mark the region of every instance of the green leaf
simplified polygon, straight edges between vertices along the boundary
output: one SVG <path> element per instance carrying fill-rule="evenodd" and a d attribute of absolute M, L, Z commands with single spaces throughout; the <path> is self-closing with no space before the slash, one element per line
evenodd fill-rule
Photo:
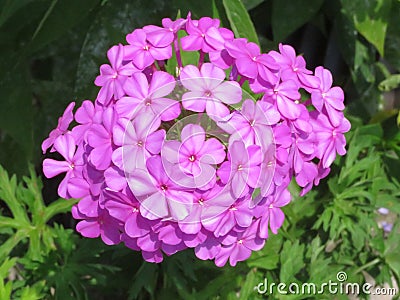
<path fill-rule="evenodd" d="M 255 267 L 270 270 L 272 270 L 276 268 L 279 262 L 279 254 L 271 253 L 264 256 L 251 258 L 248 259 L 247 264 L 250 267 Z M 252 253 L 256 253 L 258 252 L 254 252 Z"/>
<path fill-rule="evenodd" d="M 44 295 L 42 294 L 42 290 L 43 290 L 46 284 L 47 283 L 43 280 L 41 281 L 36 283 L 32 286 L 28 286 L 23 288 L 20 299 L 23 300 L 36 300 L 43 299 Z"/>
<path fill-rule="evenodd" d="M 248 11 L 256 7 L 265 1 L 266 0 L 244 0 L 242 1 L 245 7 Z"/>
<path fill-rule="evenodd" d="M 26 237 L 26 234 L 25 233 L 21 231 L 17 231 L 14 235 L 9 237 L 6 242 L 2 243 L 2 244 L 0 247 L 0 261 L 3 261 L 11 252 L 16 245 L 18 245 L 19 242 Z"/>
<path fill-rule="evenodd" d="M 157 271 L 158 269 L 156 265 L 148 263 L 149 262 L 143 262 L 141 267 L 140 268 L 136 273 L 134 278 L 134 282 L 132 286 L 129 291 L 129 299 L 136 299 L 143 288 L 147 290 L 150 294 L 151 295 L 153 295 L 154 291 L 154 287 L 156 283 L 157 275 Z"/>
<path fill-rule="evenodd" d="M 397 122 L 398 126 L 400 126 L 400 111 L 397 117 Z"/>
<path fill-rule="evenodd" d="M 299 0 L 295 1 L 289 0 L 274 0 L 272 10 L 272 29 L 273 33 L 274 41 L 282 41 L 289 35 L 308 21 L 312 19 L 320 9 L 324 1 L 322 0 Z"/>
<path fill-rule="evenodd" d="M 283 249 L 281 253 L 281 259 L 280 278 L 279 276 L 281 282 L 292 282 L 298 272 L 302 269 L 304 265 L 303 256 L 305 245 L 303 244 L 300 245 L 298 240 L 293 245 L 291 241 L 286 241 L 283 246 Z"/>
<path fill-rule="evenodd" d="M 46 222 L 56 215 L 56 214 L 63 213 L 70 211 L 71 207 L 78 202 L 79 199 L 67 199 L 69 200 L 61 199 L 56 200 L 58 201 L 52 202 L 47 208 L 46 206 L 43 218 L 43 222 Z"/>
<path fill-rule="evenodd" d="M 11 0 L 5 0 L 0 7 L 0 27 L 17 11 L 23 7 L 27 4 L 33 1 L 34 0 L 21 0 L 17 1 Z"/>
<path fill-rule="evenodd" d="M 382 91 L 387 92 L 395 89 L 400 86 L 400 74 L 396 74 L 392 75 L 381 82 L 379 84 L 379 89 Z"/>
<path fill-rule="evenodd" d="M 29 50 L 32 52 L 41 48 L 56 39 L 60 37 L 66 32 L 86 18 L 95 7 L 99 4 L 99 0 L 88 0 L 84 1 L 76 0 L 63 1 L 53 0 L 50 4 L 48 9 L 45 13 L 38 25 L 33 35 L 32 40 L 29 46 Z"/>
<path fill-rule="evenodd" d="M 254 26 L 246 9 L 243 4 L 240 0 L 223 0 L 223 4 L 225 8 L 226 13 L 232 29 L 236 37 L 247 38 L 249 42 L 253 42 L 259 45 L 259 41 Z"/>
<path fill-rule="evenodd" d="M 358 32 L 366 38 L 370 43 L 374 45 L 379 52 L 381 56 L 384 56 L 384 45 L 386 36 L 386 32 L 390 16 L 391 6 L 391 0 L 370 0 L 366 1 L 362 0 L 352 0 L 354 1 L 341 0 L 344 13 L 351 19 L 352 19 Z"/>
<path fill-rule="evenodd" d="M 32 137 L 32 125 L 33 121 L 32 108 L 32 99 L 30 81 L 27 66 L 30 64 L 17 55 L 1 52 L 2 57 L 7 57 L 7 59 L 0 60 L 0 69 L 4 71 L 0 76 L 0 97 L 2 105 L 0 112 L 0 130 L 9 135 L 12 139 L 18 143 L 22 151 L 18 153 L 18 159 L 25 165 L 31 159 L 32 155 L 33 142 Z M 9 157 L 5 157 L 6 160 L 0 163 L 9 162 Z M 0 146 L 3 150 L 1 143 Z"/>
<path fill-rule="evenodd" d="M 4 201 L 12 212 L 14 218 L 20 222 L 28 223 L 29 220 L 23 207 L 20 200 L 19 202 L 16 196 L 17 186 L 17 181 L 15 175 L 9 178 L 7 173 L 0 165 L 0 200 Z"/>
<path fill-rule="evenodd" d="M 6 300 L 11 299 L 12 287 L 12 281 L 6 282 L 8 283 L 4 285 L 4 281 L 2 280 L 0 280 L 0 299 L 2 299 Z"/>
<path fill-rule="evenodd" d="M 243 286 L 240 291 L 240 295 L 239 300 L 246 300 L 248 299 L 252 296 L 254 292 L 254 288 L 257 284 L 258 283 L 256 279 L 256 271 L 253 269 L 247 273 Z"/>
<path fill-rule="evenodd" d="M 7 257 L 2 263 L 0 266 L 0 280 L 7 277 L 8 274 L 10 269 L 14 266 L 17 260 L 17 258 L 11 258 Z"/>

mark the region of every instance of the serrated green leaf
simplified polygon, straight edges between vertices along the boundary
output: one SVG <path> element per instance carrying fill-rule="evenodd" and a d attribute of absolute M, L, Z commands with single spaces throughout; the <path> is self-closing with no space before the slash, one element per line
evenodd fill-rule
<path fill-rule="evenodd" d="M 135 275 L 133 284 L 129 291 L 129 299 L 136 299 L 141 291 L 142 289 L 146 289 L 150 294 L 150 295 L 154 295 L 154 287 L 156 283 L 157 273 L 157 266 L 146 262 L 143 262 L 140 268 Z"/>
<path fill-rule="evenodd" d="M 17 179 L 15 175 L 9 178 L 7 172 L 0 165 L 0 200 L 4 201 L 11 211 L 15 219 L 19 220 L 19 222 L 24 222 L 28 223 L 29 221 L 23 206 L 22 206 L 20 201 L 16 198 L 17 186 Z"/>
<path fill-rule="evenodd" d="M 11 258 L 7 257 L 2 263 L 0 266 L 0 280 L 1 280 L 7 277 L 8 274 L 10 269 L 14 266 L 17 260 L 17 258 L 15 257 Z"/>
<path fill-rule="evenodd" d="M 232 29 L 235 34 L 236 38 L 247 38 L 249 42 L 253 42 L 259 45 L 259 41 L 254 26 L 246 9 L 243 4 L 240 0 L 223 0 L 223 4 L 225 8 L 226 13 Z"/>
<path fill-rule="evenodd" d="M 247 265 L 250 267 L 255 267 L 264 269 L 268 270 L 272 270 L 276 268 L 279 262 L 279 254 L 271 253 L 264 256 L 252 258 L 247 259 Z"/>
<path fill-rule="evenodd" d="M 2 280 L 0 280 L 0 299 L 8 300 L 11 299 L 12 287 L 13 282 L 11 281 L 7 282 L 4 286 L 4 281 Z"/>
<path fill-rule="evenodd" d="M 289 241 L 286 241 L 283 246 L 280 259 L 281 265 L 279 279 L 280 277 L 280 282 L 291 282 L 295 279 L 295 275 L 302 269 L 304 265 L 303 256 L 305 246 L 297 241 L 293 243 Z"/>
<path fill-rule="evenodd" d="M 23 288 L 20 299 L 23 300 L 36 300 L 43 299 L 44 295 L 43 295 L 42 291 L 45 286 L 46 282 L 43 280 L 39 282 L 37 282 L 32 286 L 28 286 Z"/>
<path fill-rule="evenodd" d="M 16 245 L 18 245 L 18 243 L 26 237 L 26 234 L 25 233 L 21 231 L 17 231 L 14 235 L 9 237 L 1 246 L 0 244 L 0 261 L 3 261 L 11 252 Z"/>
<path fill-rule="evenodd" d="M 51 219 L 51 218 L 57 214 L 66 212 L 70 211 L 71 207 L 79 201 L 78 199 L 71 199 L 67 200 L 63 199 L 58 199 L 57 201 L 53 202 L 47 207 L 45 209 L 43 217 L 43 222 L 45 223 Z"/>
<path fill-rule="evenodd" d="M 324 2 L 323 0 L 300 0 L 296 1 L 286 0 L 273 0 L 272 17 L 272 26 L 274 41 L 279 42 L 283 42 L 285 38 L 308 21 L 312 19 L 319 10 Z"/>

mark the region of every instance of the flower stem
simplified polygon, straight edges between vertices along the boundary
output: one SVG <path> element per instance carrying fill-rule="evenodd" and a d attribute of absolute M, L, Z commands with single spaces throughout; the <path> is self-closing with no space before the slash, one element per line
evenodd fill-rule
<path fill-rule="evenodd" d="M 205 54 L 206 53 L 201 50 L 200 51 L 200 52 L 200 53 L 198 65 L 199 69 L 201 67 L 204 61 Z"/>
<path fill-rule="evenodd" d="M 175 34 L 174 45 L 174 49 L 176 57 L 177 62 L 179 69 L 182 69 L 183 66 L 180 52 L 179 42 L 177 34 Z"/>

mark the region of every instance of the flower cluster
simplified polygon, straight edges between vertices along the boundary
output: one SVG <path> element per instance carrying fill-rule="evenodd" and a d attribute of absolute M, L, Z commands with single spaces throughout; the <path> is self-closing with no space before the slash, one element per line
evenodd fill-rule
<path fill-rule="evenodd" d="M 127 45 L 114 45 L 107 53 L 109 64 L 102 65 L 95 84 L 101 88 L 94 103 L 87 100 L 73 113 L 74 103 L 70 104 L 49 137 L 42 144 L 42 151 L 58 152 L 64 160 L 45 159 L 43 163 L 44 175 L 49 178 L 65 173 L 58 190 L 60 197 L 81 199 L 72 209 L 73 217 L 78 220 L 77 229 L 83 236 L 91 238 L 100 237 L 108 245 L 123 243 L 130 248 L 141 252 L 144 259 L 150 262 L 162 262 L 164 254 L 170 255 L 187 248 L 193 248 L 197 257 L 204 260 L 214 259 L 217 266 L 224 266 L 228 260 L 232 266 L 250 256 L 251 252 L 262 248 L 270 232 L 276 234 L 285 219 L 281 208 L 291 201 L 288 185 L 293 178 L 302 189 L 302 196 L 327 175 L 337 154 L 344 155 L 346 142 L 343 134 L 350 129 L 350 123 L 343 117 L 344 95 L 340 87 L 332 86 L 332 75 L 328 70 L 318 66 L 314 72 L 307 69 L 304 58 L 297 55 L 291 46 L 279 44 L 279 50 L 261 54 L 259 46 L 242 38 L 235 38 L 230 30 L 220 27 L 219 20 L 206 17 L 193 21 L 189 15 L 186 19 L 163 19 L 162 27 L 150 25 L 136 30 L 126 36 Z M 182 51 L 197 52 L 199 59 L 196 65 L 183 65 Z M 171 74 L 165 70 L 177 70 Z"/>

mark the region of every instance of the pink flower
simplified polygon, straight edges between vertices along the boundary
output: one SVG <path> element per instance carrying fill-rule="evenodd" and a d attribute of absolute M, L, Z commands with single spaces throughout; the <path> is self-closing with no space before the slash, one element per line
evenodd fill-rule
<path fill-rule="evenodd" d="M 186 191 L 171 179 L 167 174 L 164 169 L 163 163 L 160 157 L 155 156 L 148 159 L 146 163 L 147 170 L 141 169 L 136 169 L 133 173 L 129 175 L 128 182 L 131 189 L 140 202 L 141 204 L 140 211 L 143 216 L 151 220 L 162 218 L 167 219 L 171 219 L 176 221 L 183 220 L 189 214 L 193 200 L 193 195 Z"/>
<path fill-rule="evenodd" d="M 343 156 L 346 152 L 345 145 L 346 145 L 346 141 L 343 133 L 348 132 L 351 127 L 350 123 L 347 119 L 343 119 L 342 123 L 339 126 L 335 127 L 331 125 L 328 119 L 325 115 L 318 113 L 314 112 L 310 113 L 312 118 L 311 120 L 315 133 L 315 138 L 319 141 L 318 146 L 316 149 L 316 156 L 321 159 L 323 168 L 328 168 L 332 164 L 336 157 L 336 153 Z"/>
<path fill-rule="evenodd" d="M 101 88 L 98 94 L 97 99 L 100 103 L 104 105 L 108 105 L 113 98 L 117 100 L 124 96 L 125 94 L 123 86 L 127 78 L 134 73 L 140 71 L 130 62 L 124 62 L 124 47 L 120 44 L 109 49 L 107 55 L 111 65 L 103 64 L 100 68 L 100 75 L 96 77 L 95 83 L 96 85 L 101 87 Z"/>
<path fill-rule="evenodd" d="M 168 98 L 163 98 L 171 93 L 175 86 L 175 82 L 174 77 L 163 71 L 157 71 L 152 76 L 150 84 L 148 82 L 146 76 L 142 73 L 135 73 L 125 83 L 124 87 L 128 96 L 129 97 L 123 97 L 116 105 L 116 109 L 121 118 L 122 117 L 132 119 L 140 114 L 145 113 L 152 116 L 152 118 L 159 118 L 163 121 L 169 121 L 178 117 L 181 111 L 179 102 Z"/>
<path fill-rule="evenodd" d="M 162 150 L 162 158 L 177 166 L 182 169 L 184 173 L 193 176 L 194 183 L 196 188 L 203 189 L 214 186 L 215 182 L 216 165 L 224 161 L 226 155 L 225 152 L 224 147 L 217 139 L 213 138 L 205 140 L 206 134 L 203 128 L 198 125 L 188 124 L 182 130 L 181 135 L 182 143 L 175 141 L 166 141 Z"/>
<path fill-rule="evenodd" d="M 318 79 L 310 75 L 312 72 L 306 68 L 306 64 L 305 59 L 301 56 L 296 56 L 295 50 L 291 46 L 287 45 L 279 44 L 279 49 L 280 53 L 275 51 L 270 51 L 269 55 L 273 57 L 276 62 L 280 67 L 280 75 L 283 81 L 292 80 L 296 82 L 296 84 L 300 85 L 305 84 L 306 87 L 316 87 L 319 83 Z"/>
<path fill-rule="evenodd" d="M 276 103 L 278 109 L 281 114 L 285 117 L 291 120 L 297 119 L 300 116 L 301 112 L 300 106 L 298 105 L 301 96 L 298 90 L 297 84 L 293 80 L 288 80 L 276 85 L 273 89 L 266 90 L 263 99 L 265 101 Z"/>
<path fill-rule="evenodd" d="M 229 54 L 236 59 L 235 64 L 237 68 L 239 73 L 244 76 L 251 79 L 255 79 L 259 76 L 263 79 L 273 84 L 277 83 L 278 78 L 273 70 L 277 70 L 278 67 L 274 60 L 270 55 L 266 54 L 261 54 L 259 46 L 253 42 L 249 42 L 245 39 L 236 39 L 225 44 L 225 45 Z"/>
<path fill-rule="evenodd" d="M 263 155 L 260 146 L 254 145 L 246 147 L 242 141 L 234 141 L 229 147 L 229 160 L 223 163 L 218 170 L 218 175 L 223 183 L 231 185 L 231 190 L 235 198 L 239 198 L 242 197 L 248 193 L 249 187 L 254 188 L 259 187 L 259 182 L 261 169 L 260 165 L 263 159 Z"/>
<path fill-rule="evenodd" d="M 224 211 L 228 207 L 236 200 L 231 197 L 229 189 L 224 188 L 224 186 L 217 183 L 211 188 L 206 191 L 198 190 L 193 191 L 193 205 L 190 214 L 184 219 L 178 223 L 179 227 L 184 233 L 189 234 L 195 234 L 199 233 L 203 225 L 203 221 L 205 222 L 209 219 L 214 217 Z M 220 209 L 214 207 L 215 203 L 218 203 Z"/>
<path fill-rule="evenodd" d="M 152 115 L 144 113 L 140 115 L 132 121 L 125 119 L 120 119 L 118 123 L 114 128 L 113 133 L 114 143 L 118 146 L 120 146 L 113 151 L 112 158 L 113 163 L 125 172 L 131 172 L 136 168 L 144 168 L 146 163 L 146 159 L 155 154 L 160 153 L 162 143 L 165 137 L 165 130 L 157 130 L 161 123 L 159 119 L 153 119 Z"/>
<path fill-rule="evenodd" d="M 270 196 L 261 200 L 260 204 L 265 200 L 265 204 L 257 208 L 258 213 L 257 217 L 261 217 L 259 225 L 258 234 L 259 237 L 264 239 L 268 238 L 268 228 L 275 234 L 277 234 L 277 230 L 281 227 L 284 221 L 284 215 L 280 207 L 287 205 L 291 200 L 291 196 L 289 191 L 285 188 L 280 188 L 274 196 Z"/>
<path fill-rule="evenodd" d="M 77 144 L 80 145 L 85 138 L 86 140 L 87 131 L 91 128 L 92 124 L 100 124 L 103 112 L 103 108 L 97 105 L 93 105 L 93 102 L 89 101 L 90 100 L 86 100 L 82 102 L 82 105 L 76 110 L 75 117 L 76 122 L 81 125 L 75 126 L 72 130 L 72 134 Z"/>
<path fill-rule="evenodd" d="M 242 90 L 237 82 L 229 81 L 225 81 L 225 72 L 221 69 L 209 63 L 204 63 L 200 70 L 191 64 L 183 68 L 180 77 L 182 85 L 191 91 L 186 93 L 182 97 L 182 104 L 185 109 L 197 112 L 203 112 L 205 109 L 207 113 L 211 118 L 219 118 L 227 116 L 229 113 L 229 108 L 224 104 L 234 104 L 240 102 L 242 95 Z"/>
<path fill-rule="evenodd" d="M 222 245 L 219 252 L 215 258 L 215 264 L 220 267 L 224 266 L 228 260 L 231 266 L 236 266 L 237 262 L 246 260 L 250 257 L 252 250 L 255 251 L 259 250 L 263 248 L 265 243 L 265 240 L 257 236 L 257 229 L 259 221 L 256 221 L 249 227 L 244 231 L 234 231 L 222 240 Z"/>
<path fill-rule="evenodd" d="M 126 39 L 129 45 L 125 46 L 125 53 L 124 60 L 131 60 L 136 67 L 141 70 L 151 65 L 156 60 L 162 60 L 169 59 L 172 55 L 172 50 L 171 45 L 165 42 L 171 37 L 167 37 L 166 39 L 161 39 L 150 32 L 146 34 L 146 30 L 142 29 L 135 29 L 132 33 L 127 35 Z M 148 40 L 148 34 L 149 38 L 153 43 Z"/>
<path fill-rule="evenodd" d="M 120 233 L 119 229 L 120 227 L 117 221 L 108 214 L 107 210 L 99 208 L 98 209 L 98 216 L 94 217 L 88 218 L 79 222 L 76 227 L 77 231 L 86 237 L 93 238 L 100 236 L 104 243 L 108 245 L 114 245 L 120 243 Z"/>
<path fill-rule="evenodd" d="M 212 19 L 208 17 L 204 17 L 196 21 L 191 20 L 189 15 L 186 25 L 186 28 L 188 35 L 181 39 L 182 50 L 192 51 L 201 50 L 207 53 L 214 50 L 213 43 L 214 39 L 212 33 L 210 35 L 209 31 L 213 28 L 218 28 L 220 23 L 219 19 Z"/>
<path fill-rule="evenodd" d="M 259 144 L 263 140 L 271 141 L 272 137 L 272 132 L 271 125 L 275 124 L 279 121 L 281 117 L 277 110 L 269 103 L 265 102 L 255 102 L 252 100 L 248 99 L 243 102 L 241 111 L 235 111 L 229 116 L 218 122 L 217 125 L 223 129 L 231 135 L 231 140 L 241 140 L 247 145 Z"/>
<path fill-rule="evenodd" d="M 66 198 L 70 198 L 68 192 L 69 182 L 71 178 L 76 176 L 81 172 L 80 167 L 82 163 L 81 158 L 77 152 L 76 154 L 76 145 L 74 139 L 71 134 L 64 134 L 66 135 L 61 135 L 55 139 L 54 144 L 54 149 L 64 157 L 65 161 L 59 161 L 52 159 L 45 159 L 43 163 L 43 170 L 44 174 L 47 178 L 51 178 L 56 176 L 62 173 L 66 173 L 66 175 L 60 184 L 58 189 L 58 193 L 61 197 Z"/>
<path fill-rule="evenodd" d="M 171 255 L 192 247 L 199 259 L 214 259 L 217 266 L 223 266 L 229 261 L 232 266 L 248 258 L 252 252 L 262 248 L 270 231 L 276 234 L 284 221 L 283 206 L 289 204 L 291 197 L 287 187 L 294 179 L 302 189 L 301 197 L 330 172 L 330 167 L 337 154 L 344 155 L 346 142 L 344 135 L 350 128 L 350 123 L 343 117 L 343 91 L 338 87 L 332 87 L 332 74 L 322 67 L 317 67 L 314 74 L 307 69 L 304 58 L 297 55 L 291 46 L 279 44 L 279 52 L 261 53 L 259 46 L 244 39 L 235 39 L 232 30 L 220 27 L 220 20 L 206 17 L 192 21 L 190 13 L 186 19 L 162 19 L 162 26 L 148 25 L 134 31 L 126 37 L 129 44 L 113 46 L 107 53 L 110 63 L 101 67 L 95 84 L 101 87 L 95 102 L 84 101 L 73 116 L 74 102 L 69 105 L 60 119 L 57 127 L 41 145 L 44 152 L 49 148 L 60 153 L 64 160 L 44 159 L 43 170 L 46 178 L 66 173 L 59 187 L 60 197 L 81 199 L 72 209 L 73 218 L 78 219 L 77 231 L 89 238 L 99 237 L 108 245 L 123 242 L 125 246 L 135 251 L 140 251 L 144 260 L 156 263 L 162 262 L 164 254 Z M 199 58 L 195 65 L 187 65 L 183 51 L 196 51 Z M 246 91 L 249 85 L 251 94 L 242 99 L 242 88 Z M 68 132 L 69 126 L 74 117 L 77 124 Z"/>
<path fill-rule="evenodd" d="M 43 154 L 53 145 L 55 140 L 61 135 L 65 134 L 68 130 L 68 128 L 73 119 L 73 112 L 72 112 L 75 105 L 75 102 L 73 102 L 68 105 L 63 114 L 58 120 L 58 124 L 56 128 L 50 132 L 49 137 L 43 141 L 41 148 L 42 147 Z M 52 152 L 56 149 L 52 148 Z"/>
<path fill-rule="evenodd" d="M 105 191 L 105 207 L 110 215 L 117 220 L 124 223 L 124 230 L 126 234 L 130 237 L 135 238 L 143 236 L 150 232 L 151 228 L 151 224 L 148 220 L 141 216 L 139 212 L 140 207 L 140 203 L 136 199 L 129 191 L 127 195 L 123 193 L 119 193 L 110 191 Z"/>
<path fill-rule="evenodd" d="M 214 234 L 215 237 L 223 237 L 237 225 L 241 227 L 246 228 L 251 225 L 253 218 L 253 212 L 249 205 L 248 198 L 242 199 L 239 201 L 234 202 L 233 198 L 228 196 L 228 189 L 224 189 L 223 192 L 224 197 L 217 197 L 208 201 L 207 204 L 209 206 L 203 209 L 202 219 L 202 223 L 205 228 Z"/>
<path fill-rule="evenodd" d="M 113 137 L 112 132 L 117 120 L 117 116 L 115 111 L 113 107 L 109 107 L 103 112 L 102 117 L 102 124 L 93 124 L 89 130 L 87 137 L 88 143 L 93 149 L 89 155 L 89 159 L 92 164 L 98 169 L 103 170 L 107 169 L 111 163 L 111 158 L 113 150 Z"/>
<path fill-rule="evenodd" d="M 315 70 L 315 76 L 319 78 L 321 83 L 318 89 L 313 90 L 311 96 L 312 102 L 316 109 L 321 113 L 324 108 L 331 123 L 335 127 L 339 126 L 343 119 L 343 114 L 341 111 L 345 108 L 343 103 L 344 97 L 343 91 L 339 86 L 332 87 L 332 81 L 333 83 L 332 75 L 329 70 L 325 69 L 322 67 L 317 67 Z"/>

